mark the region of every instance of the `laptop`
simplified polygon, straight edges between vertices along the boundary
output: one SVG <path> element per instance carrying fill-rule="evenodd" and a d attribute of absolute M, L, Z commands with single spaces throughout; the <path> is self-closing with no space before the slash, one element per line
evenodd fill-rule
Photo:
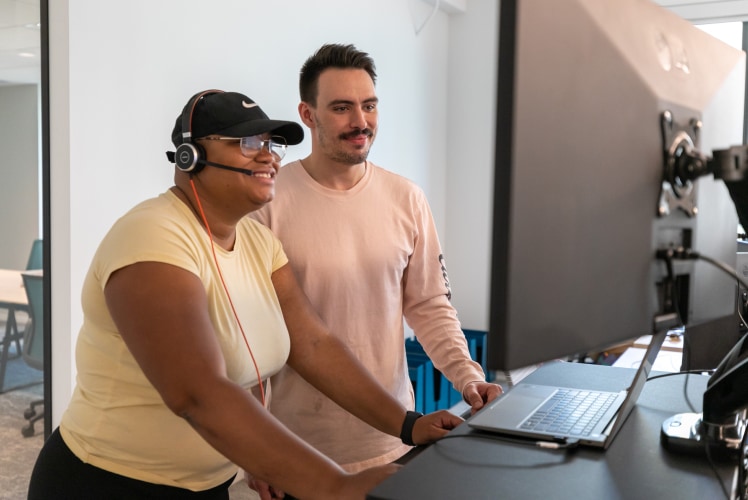
<path fill-rule="evenodd" d="M 633 409 L 648 377 L 668 330 L 664 329 L 654 335 L 628 389 L 618 392 L 593 391 L 564 387 L 523 383 L 516 386 L 467 421 L 470 427 L 478 430 L 548 441 L 564 443 L 578 442 L 578 444 L 607 449 Z"/>

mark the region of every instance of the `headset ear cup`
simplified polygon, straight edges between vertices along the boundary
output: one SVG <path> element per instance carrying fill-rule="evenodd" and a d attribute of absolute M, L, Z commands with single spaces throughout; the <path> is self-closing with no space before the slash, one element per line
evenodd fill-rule
<path fill-rule="evenodd" d="M 195 174 L 201 171 L 204 167 L 203 161 L 207 157 L 203 148 L 199 145 L 192 142 L 192 115 L 199 101 L 204 97 L 213 94 L 223 93 L 224 91 L 216 89 L 204 91 L 194 95 L 188 102 L 182 112 L 181 118 L 183 143 L 177 146 L 174 159 L 177 168 L 181 171 Z"/>
<path fill-rule="evenodd" d="M 175 155 L 175 162 L 178 169 L 184 172 L 189 172 L 195 174 L 202 170 L 204 165 L 199 162 L 205 157 L 205 153 L 203 149 L 200 145 L 193 143 L 183 143 L 177 147 Z"/>

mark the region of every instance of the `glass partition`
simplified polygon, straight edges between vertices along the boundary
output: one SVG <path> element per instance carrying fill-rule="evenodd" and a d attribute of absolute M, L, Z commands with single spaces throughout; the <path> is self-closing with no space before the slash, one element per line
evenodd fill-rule
<path fill-rule="evenodd" d="M 9 498 L 25 498 L 31 469 L 44 440 L 51 432 L 50 334 L 49 293 L 49 229 L 47 225 L 49 204 L 48 89 L 47 52 L 47 0 L 0 0 L 0 150 L 4 151 L 0 169 L 3 180 L 0 187 L 0 233 L 4 236 L 0 247 L 0 431 L 4 468 L 0 481 L 0 491 Z"/>

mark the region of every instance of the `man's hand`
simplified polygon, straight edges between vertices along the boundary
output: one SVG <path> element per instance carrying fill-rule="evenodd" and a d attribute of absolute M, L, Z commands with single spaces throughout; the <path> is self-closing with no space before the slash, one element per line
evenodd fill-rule
<path fill-rule="evenodd" d="M 463 389 L 463 398 L 471 407 L 471 414 L 475 414 L 479 410 L 487 403 L 495 399 L 503 393 L 501 386 L 492 383 L 482 382 L 471 382 Z"/>
<path fill-rule="evenodd" d="M 251 474 L 245 471 L 245 479 L 249 487 L 254 490 L 257 491 L 261 500 L 274 500 L 283 499 L 286 494 L 282 491 L 274 488 L 267 483 L 261 480 L 253 478 Z"/>
<path fill-rule="evenodd" d="M 464 420 L 446 410 L 441 410 L 436 412 L 425 415 L 417 419 L 414 425 L 412 434 L 414 443 L 418 445 L 429 444 L 445 436 L 451 430 L 461 424 Z"/>

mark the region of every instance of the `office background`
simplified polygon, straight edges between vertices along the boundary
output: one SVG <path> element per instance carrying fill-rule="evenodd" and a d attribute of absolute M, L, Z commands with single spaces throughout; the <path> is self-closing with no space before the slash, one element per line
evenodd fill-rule
<path fill-rule="evenodd" d="M 497 3 L 492 0 L 472 0 L 463 13 L 450 14 L 455 2 L 443 1 L 432 17 L 433 4 L 423 0 L 344 1 L 277 0 L 272 2 L 175 0 L 147 1 L 56 0 L 50 3 L 50 88 L 52 325 L 53 424 L 58 423 L 74 383 L 74 343 L 82 320 L 79 292 L 93 252 L 110 225 L 136 202 L 164 191 L 172 184 L 173 166 L 166 162 L 164 152 L 172 147 L 169 139 L 175 118 L 191 94 L 208 87 L 243 91 L 258 102 L 271 117 L 297 119 L 298 72 L 302 63 L 319 45 L 328 42 L 353 43 L 374 56 L 379 74 L 380 132 L 370 160 L 412 179 L 423 187 L 432 204 L 441 235 L 449 233 L 449 225 L 463 226 L 473 212 L 488 213 L 488 204 L 475 205 L 489 190 L 493 110 L 492 89 L 494 83 Z M 487 261 L 487 242 L 470 242 L 476 259 Z M 309 140 L 289 151 L 288 160 L 305 156 L 309 150 Z M 485 276 L 463 281 L 486 294 Z M 468 196 L 447 193 L 450 185 Z M 458 259 L 447 260 L 451 273 Z"/>
<path fill-rule="evenodd" d="M 453 290 L 453 301 L 466 328 L 487 328 L 489 220 L 475 215 L 490 213 L 492 173 L 498 2 L 494 0 L 441 0 L 436 8 L 435 0 L 306 1 L 189 0 L 129 1 L 55 0 L 50 2 L 50 94 L 52 329 L 53 426 L 58 423 L 74 384 L 74 344 L 82 318 L 79 298 L 82 282 L 97 244 L 114 221 L 136 202 L 164 191 L 172 184 L 173 166 L 166 162 L 164 152 L 172 148 L 169 137 L 176 116 L 190 95 L 207 87 L 241 91 L 256 99 L 271 117 L 297 119 L 297 73 L 305 58 L 324 42 L 353 43 L 373 56 L 379 72 L 378 91 L 381 102 L 380 132 L 370 160 L 416 181 L 429 197 L 443 243 Z M 307 155 L 309 140 L 289 151 L 288 161 Z M 714 4 L 732 4 L 736 2 L 713 2 L 712 9 L 734 15 Z"/>

